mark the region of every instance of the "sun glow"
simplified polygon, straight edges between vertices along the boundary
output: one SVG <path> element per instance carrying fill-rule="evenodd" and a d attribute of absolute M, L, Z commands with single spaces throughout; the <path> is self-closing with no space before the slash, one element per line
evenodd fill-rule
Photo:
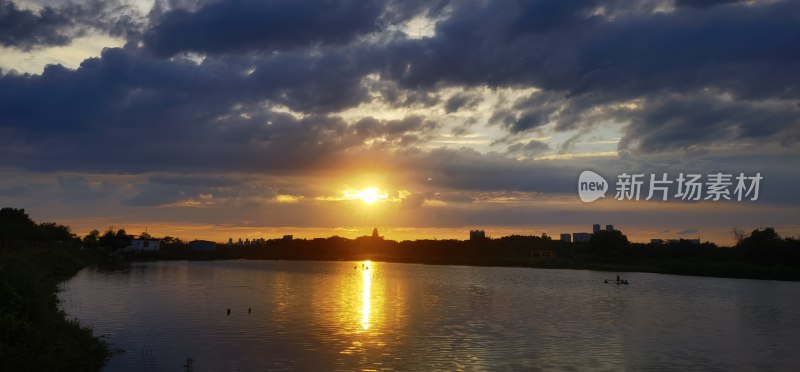
<path fill-rule="evenodd" d="M 365 203 L 369 205 L 376 203 L 376 202 L 388 199 L 388 194 L 382 192 L 378 189 L 374 187 L 369 187 L 361 190 L 347 190 L 344 192 L 345 198 L 353 200 L 361 200 Z"/>

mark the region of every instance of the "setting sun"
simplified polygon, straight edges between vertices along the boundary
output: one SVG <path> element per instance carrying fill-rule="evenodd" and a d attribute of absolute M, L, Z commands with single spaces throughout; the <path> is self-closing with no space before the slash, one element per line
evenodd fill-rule
<path fill-rule="evenodd" d="M 361 190 L 351 190 L 345 191 L 345 196 L 349 199 L 360 199 L 365 203 L 370 205 L 375 203 L 381 200 L 385 200 L 389 196 L 385 193 L 381 193 L 377 188 L 373 187 L 369 187 Z"/>

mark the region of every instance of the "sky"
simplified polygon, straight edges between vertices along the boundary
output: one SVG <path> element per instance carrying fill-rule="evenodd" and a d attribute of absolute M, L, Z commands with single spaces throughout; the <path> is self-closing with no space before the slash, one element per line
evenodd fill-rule
<path fill-rule="evenodd" d="M 213 240 L 273 238 L 288 234 L 303 238 L 368 235 L 375 226 L 387 239 L 467 238 L 470 229 L 484 229 L 489 236 L 557 234 L 590 231 L 592 224 L 613 224 L 635 242 L 655 238 L 697 238 L 726 245 L 733 242 L 732 228 L 749 230 L 770 226 L 785 236 L 800 236 L 800 1 L 665 0 L 537 0 L 533 1 L 359 0 L 269 0 L 47 1 L 0 0 L 0 204 L 24 209 L 36 220 L 68 224 L 81 236 L 92 229 L 125 228 L 129 233 Z M 761 176 L 758 199 L 686 200 L 675 196 L 679 174 L 732 174 L 731 197 L 738 175 Z M 588 204 L 578 197 L 578 176 L 589 169 L 608 181 L 608 194 Z M 621 174 L 643 174 L 645 185 L 641 200 L 617 200 L 614 190 Z M 661 177 L 673 180 L 667 200 L 645 200 L 650 175 Z"/>

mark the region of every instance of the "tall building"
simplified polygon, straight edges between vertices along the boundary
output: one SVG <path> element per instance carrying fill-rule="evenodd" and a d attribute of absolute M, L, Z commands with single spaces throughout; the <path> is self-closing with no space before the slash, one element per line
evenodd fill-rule
<path fill-rule="evenodd" d="M 579 233 L 573 233 L 573 242 L 588 242 L 590 239 L 591 234 L 583 232 Z"/>
<path fill-rule="evenodd" d="M 613 225 L 609 224 L 607 224 L 606 227 L 606 231 L 611 232 L 615 231 L 614 230 L 614 229 Z"/>
<path fill-rule="evenodd" d="M 470 230 L 470 234 L 469 236 L 471 241 L 484 239 L 486 238 L 485 231 L 483 230 Z"/>
<path fill-rule="evenodd" d="M 601 225 L 599 224 L 593 224 L 593 233 L 598 233 L 601 229 Z"/>
<path fill-rule="evenodd" d="M 571 242 L 571 234 L 567 233 L 563 233 L 561 234 L 560 235 L 560 240 L 564 242 Z"/>

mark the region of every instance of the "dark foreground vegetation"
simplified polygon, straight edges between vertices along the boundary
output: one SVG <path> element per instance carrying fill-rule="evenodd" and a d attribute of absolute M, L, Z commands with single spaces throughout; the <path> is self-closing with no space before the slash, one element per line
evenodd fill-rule
<path fill-rule="evenodd" d="M 21 210 L 6 208 L 0 210 L 0 371 L 96 371 L 102 368 L 109 355 L 107 344 L 93 336 L 91 330 L 66 317 L 59 307 L 57 294 L 59 282 L 69 278 L 91 261 L 92 255 L 81 249 L 67 227 L 55 224 L 36 224 Z"/>

